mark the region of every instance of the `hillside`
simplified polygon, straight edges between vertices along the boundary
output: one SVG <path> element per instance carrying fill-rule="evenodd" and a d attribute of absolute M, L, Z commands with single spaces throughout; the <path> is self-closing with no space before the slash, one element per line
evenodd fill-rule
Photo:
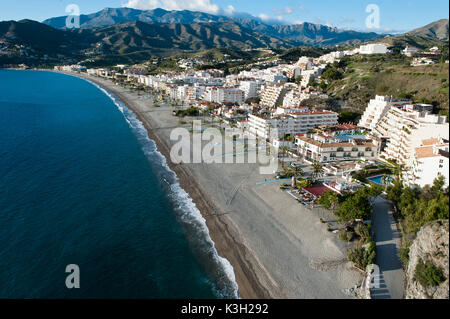
<path fill-rule="evenodd" d="M 18 22 L 13 21 L 0 23 L 0 50 L 0 63 L 24 63 L 35 65 L 47 56 L 55 56 L 59 54 L 74 57 L 83 57 L 96 61 L 101 65 L 120 63 L 135 64 L 152 57 L 172 55 L 182 52 L 194 52 L 216 48 L 239 50 L 247 50 L 260 48 L 277 49 L 285 49 L 293 47 L 295 44 L 289 41 L 283 40 L 245 28 L 233 22 L 211 23 L 174 24 L 146 23 L 137 21 L 95 29 L 58 30 L 41 23 L 29 20 Z"/>
<path fill-rule="evenodd" d="M 158 49 L 175 50 L 185 50 L 196 51 L 214 48 L 246 49 L 259 48 L 278 48 L 285 49 L 293 46 L 293 43 L 262 34 L 249 29 L 246 29 L 235 23 L 231 22 L 203 24 L 168 24 L 133 22 L 98 29 L 86 30 L 81 30 L 78 34 L 86 35 L 92 39 L 92 41 L 100 42 L 105 52 L 116 53 L 127 53 L 154 48 Z"/>
<path fill-rule="evenodd" d="M 69 46 L 76 47 L 81 39 L 74 35 L 69 34 L 63 31 L 57 30 L 46 25 L 32 20 L 22 20 L 20 21 L 8 21 L 0 22 L 0 40 L 4 43 L 23 45 L 30 46 L 37 51 L 50 52 L 67 52 Z"/>
<path fill-rule="evenodd" d="M 386 36 L 373 33 L 367 33 L 348 30 L 341 30 L 336 28 L 318 24 L 306 23 L 291 25 L 269 25 L 253 20 L 239 20 L 238 23 L 246 27 L 259 32 L 283 39 L 294 41 L 299 45 L 304 45 L 320 47 L 338 45 L 346 45 L 357 44 L 368 41 L 375 41 L 383 38 Z"/>
<path fill-rule="evenodd" d="M 415 47 L 421 49 L 425 49 L 437 45 L 442 45 L 446 43 L 448 46 L 449 32 L 449 19 L 443 19 L 429 24 L 428 25 L 397 36 L 389 36 L 383 39 L 382 41 L 394 47 L 403 48 L 406 46 L 410 46 Z"/>
<path fill-rule="evenodd" d="M 406 299 L 449 299 L 449 223 L 448 219 L 433 222 L 425 226 L 420 230 L 409 251 L 409 261 L 407 265 L 406 280 Z M 430 269 L 433 269 L 433 276 L 424 276 L 421 264 L 429 265 L 426 273 L 430 274 Z M 435 277 L 439 277 L 443 282 L 438 284 L 434 282 L 430 284 L 430 278 L 434 281 Z M 441 276 L 437 276 L 439 272 Z"/>
<path fill-rule="evenodd" d="M 434 39 L 445 41 L 449 40 L 449 19 L 441 19 L 441 20 L 431 23 L 428 25 L 411 31 L 407 33 L 408 35 L 419 36 L 423 38 Z"/>
<path fill-rule="evenodd" d="M 401 55 L 387 54 L 389 55 L 357 56 L 343 59 L 339 70 L 342 75 L 342 79 L 331 81 L 326 90 L 328 94 L 344 108 L 361 113 L 365 110 L 368 101 L 377 94 L 398 97 L 408 97 L 418 102 L 431 103 L 436 106 L 436 111 L 448 115 L 449 103 L 449 83 L 448 79 L 449 73 L 448 64 L 440 63 L 430 66 L 410 67 L 411 59 Z"/>

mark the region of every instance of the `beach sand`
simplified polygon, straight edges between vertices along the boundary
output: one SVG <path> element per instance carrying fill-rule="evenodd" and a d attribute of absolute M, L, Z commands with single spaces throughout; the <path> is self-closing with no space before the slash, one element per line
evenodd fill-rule
<path fill-rule="evenodd" d="M 172 115 L 173 108 L 169 107 L 154 108 L 150 99 L 144 100 L 136 94 L 107 80 L 82 74 L 72 74 L 83 77 L 100 85 L 116 95 L 133 111 L 144 124 L 148 131 L 149 137 L 155 141 L 160 152 L 165 156 L 170 167 L 177 175 L 184 190 L 186 190 L 204 216 L 212 239 L 220 256 L 226 258 L 233 266 L 241 297 L 246 299 L 261 298 L 307 298 L 332 299 L 351 298 L 343 291 L 361 283 L 362 278 L 361 273 L 355 270 L 346 259 L 347 244 L 339 240 L 336 235 L 327 231 L 326 224 L 320 223 L 320 218 L 327 220 L 335 220 L 330 213 L 316 209 L 311 210 L 300 204 L 287 193 L 280 190 L 280 182 L 261 185 L 256 184 L 272 177 L 260 174 L 257 164 L 173 164 L 170 159 L 170 148 L 176 142 L 170 141 L 170 133 L 173 128 L 181 126 L 189 128 L 189 125 L 178 125 L 179 119 Z"/>

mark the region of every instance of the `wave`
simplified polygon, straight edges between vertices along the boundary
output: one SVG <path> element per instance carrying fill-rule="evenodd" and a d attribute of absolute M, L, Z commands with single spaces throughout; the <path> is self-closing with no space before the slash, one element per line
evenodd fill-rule
<path fill-rule="evenodd" d="M 101 86 L 91 81 L 84 79 L 99 89 L 110 98 L 122 114 L 140 143 L 145 155 L 152 164 L 160 181 L 164 181 L 166 185 L 161 185 L 166 191 L 169 198 L 173 205 L 175 213 L 186 231 L 186 236 L 202 264 L 206 266 L 207 273 L 212 279 L 217 286 L 215 293 L 218 298 L 239 298 L 238 287 L 235 278 L 234 269 L 227 259 L 220 257 L 210 236 L 206 221 L 197 207 L 186 191 L 182 188 L 176 175 L 169 167 L 166 159 L 158 150 L 155 142 L 148 137 L 148 133 L 144 125 L 130 109 L 118 98 L 112 93 Z"/>

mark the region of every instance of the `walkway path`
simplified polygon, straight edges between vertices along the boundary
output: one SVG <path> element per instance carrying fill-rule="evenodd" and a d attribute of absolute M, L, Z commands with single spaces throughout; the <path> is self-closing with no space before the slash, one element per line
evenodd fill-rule
<path fill-rule="evenodd" d="M 403 291 L 404 293 L 403 280 L 404 276 L 403 271 L 402 264 L 399 258 L 399 254 L 401 234 L 397 229 L 392 213 L 394 208 L 391 203 L 381 196 L 375 200 L 374 207 L 374 211 L 373 224 L 375 236 L 377 259 L 377 264 L 380 268 L 380 288 L 372 289 L 372 298 L 377 299 L 403 299 Z"/>

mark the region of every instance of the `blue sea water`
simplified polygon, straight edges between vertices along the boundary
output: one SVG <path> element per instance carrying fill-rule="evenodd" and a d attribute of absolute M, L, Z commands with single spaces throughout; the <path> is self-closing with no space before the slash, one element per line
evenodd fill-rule
<path fill-rule="evenodd" d="M 0 298 L 225 298 L 238 296 L 232 268 L 228 262 L 218 256 L 203 219 L 187 193 L 182 190 L 176 178 L 136 117 L 113 95 L 82 79 L 50 72 L 0 70 Z M 68 275 L 65 271 L 68 264 L 77 264 L 80 269 L 80 289 L 67 289 L 65 282 Z"/>

